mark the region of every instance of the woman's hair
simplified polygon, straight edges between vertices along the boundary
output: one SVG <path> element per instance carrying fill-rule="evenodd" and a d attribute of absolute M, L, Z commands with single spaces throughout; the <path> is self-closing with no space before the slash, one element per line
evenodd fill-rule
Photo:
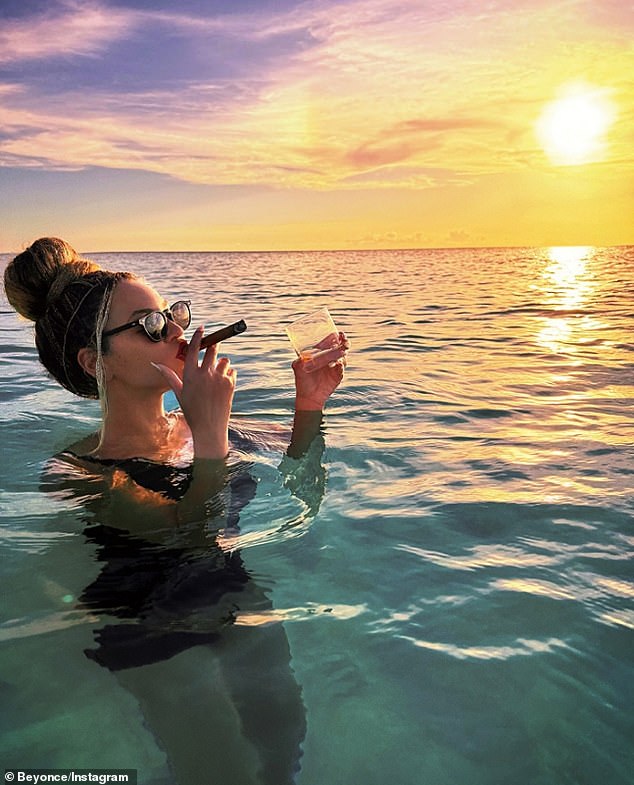
<path fill-rule="evenodd" d="M 7 299 L 19 314 L 35 323 L 35 340 L 41 362 L 53 377 L 69 391 L 86 398 L 100 398 L 102 373 L 100 356 L 108 350 L 100 335 L 107 320 L 112 295 L 117 282 L 123 278 L 133 278 L 131 273 L 103 271 L 97 264 L 81 258 L 69 244 L 58 238 L 41 238 L 13 259 L 5 269 L 4 282 Z M 87 373 L 78 362 L 78 351 L 86 346 L 97 351 L 97 378 Z"/>

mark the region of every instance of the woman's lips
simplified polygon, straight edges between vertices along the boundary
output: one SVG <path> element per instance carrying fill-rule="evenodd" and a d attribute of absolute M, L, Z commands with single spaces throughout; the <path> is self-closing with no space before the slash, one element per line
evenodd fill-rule
<path fill-rule="evenodd" d="M 186 356 L 188 348 L 188 343 L 185 341 L 180 341 L 177 353 L 177 359 L 184 360 Z"/>

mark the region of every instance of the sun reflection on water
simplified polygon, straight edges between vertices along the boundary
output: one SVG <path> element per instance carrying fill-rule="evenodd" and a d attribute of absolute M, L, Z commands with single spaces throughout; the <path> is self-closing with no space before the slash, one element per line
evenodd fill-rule
<path fill-rule="evenodd" d="M 593 280 L 588 274 L 588 265 L 594 254 L 594 248 L 587 246 L 576 246 L 572 247 L 553 247 L 548 250 L 548 265 L 544 272 L 544 279 L 551 284 L 551 288 L 546 293 L 551 295 L 554 301 L 560 308 L 571 309 L 577 308 L 584 303 L 593 287 Z"/>
<path fill-rule="evenodd" d="M 600 325 L 597 319 L 585 310 L 592 293 L 596 287 L 595 278 L 590 264 L 594 257 L 595 249 L 589 246 L 549 248 L 542 281 L 544 299 L 550 313 L 543 317 L 543 324 L 537 335 L 537 341 L 543 347 L 555 353 L 567 352 L 572 353 L 576 352 L 579 345 L 591 340 L 591 335 Z"/>

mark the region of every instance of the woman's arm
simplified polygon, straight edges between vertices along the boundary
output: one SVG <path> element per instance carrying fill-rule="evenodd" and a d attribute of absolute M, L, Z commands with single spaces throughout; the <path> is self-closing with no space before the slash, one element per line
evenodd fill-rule
<path fill-rule="evenodd" d="M 297 410 L 296 408 L 294 418 L 291 439 L 287 451 L 287 455 L 292 458 L 298 459 L 302 457 L 307 451 L 316 437 L 321 431 L 321 427 L 323 420 L 323 414 L 322 410 Z"/>
<path fill-rule="evenodd" d="M 292 364 L 295 380 L 295 413 L 291 440 L 287 453 L 291 458 L 300 458 L 307 451 L 315 437 L 320 433 L 323 416 L 323 410 L 327 401 L 343 379 L 346 363 L 347 354 L 350 344 L 345 334 L 340 331 L 337 344 L 333 347 L 324 349 L 317 357 L 307 360 L 297 358 Z"/>
<path fill-rule="evenodd" d="M 299 358 L 293 362 L 296 389 L 294 418 L 291 439 L 285 456 L 280 465 L 280 470 L 284 476 L 284 483 L 294 495 L 305 503 L 312 515 L 318 511 L 325 490 L 326 470 L 321 461 L 325 445 L 323 430 L 323 412 L 326 402 L 343 379 L 349 342 L 344 333 L 339 333 L 337 346 L 328 348 L 332 344 L 327 344 L 317 358 L 306 361 Z"/>

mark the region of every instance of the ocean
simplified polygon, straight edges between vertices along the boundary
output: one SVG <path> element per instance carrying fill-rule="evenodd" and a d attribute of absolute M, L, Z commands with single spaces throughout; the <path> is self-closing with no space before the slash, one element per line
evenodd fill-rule
<path fill-rule="evenodd" d="M 294 495 L 282 476 L 283 448 L 265 447 L 252 458 L 257 494 L 241 511 L 235 543 L 246 568 L 265 592 L 289 644 L 291 673 L 299 688 L 306 723 L 298 785 L 625 785 L 632 782 L 634 738 L 634 337 L 634 247 L 533 248 L 259 253 L 134 253 L 86 254 L 109 269 L 127 269 L 142 275 L 169 301 L 191 298 L 195 324 L 218 326 L 244 318 L 248 332 L 222 345 L 239 373 L 233 411 L 237 422 L 292 423 L 292 351 L 283 328 L 293 319 L 324 304 L 351 342 L 346 378 L 326 409 L 318 488 Z M 144 712 L 144 703 L 111 672 L 84 656 L 100 620 L 78 607 L 77 598 L 100 570 L 99 555 L 86 538 L 83 501 L 43 492 L 39 481 L 48 457 L 99 425 L 99 404 L 73 397 L 48 378 L 38 363 L 31 326 L 16 318 L 2 294 L 0 320 L 2 478 L 0 483 L 2 604 L 0 659 L 2 706 L 0 757 L 6 767 L 137 768 L 139 783 L 173 783 L 164 744 Z M 167 663 L 203 693 L 217 676 L 190 650 Z M 269 678 L 257 655 L 243 669 L 245 680 Z M 219 711 L 218 726 L 241 749 L 240 724 L 226 725 Z M 209 783 L 223 780 L 209 754 Z M 182 723 L 178 709 L 165 722 Z"/>

